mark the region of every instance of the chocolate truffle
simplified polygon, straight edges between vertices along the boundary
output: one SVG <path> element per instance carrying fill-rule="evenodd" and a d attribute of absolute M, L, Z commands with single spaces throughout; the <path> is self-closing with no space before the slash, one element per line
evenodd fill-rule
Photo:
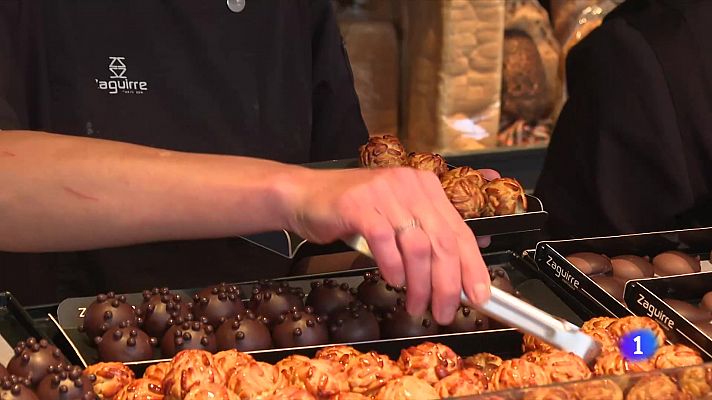
<path fill-rule="evenodd" d="M 708 311 L 698 307 L 685 301 L 678 300 L 674 299 L 663 299 L 667 304 L 682 316 L 694 324 L 694 323 L 707 322 L 712 320 L 712 313 Z"/>
<path fill-rule="evenodd" d="M 620 255 L 622 256 L 613 257 L 610 261 L 614 277 L 627 281 L 628 280 L 650 278 L 654 277 L 654 268 L 647 258 L 634 255 Z"/>
<path fill-rule="evenodd" d="M 712 290 L 704 295 L 699 305 L 700 307 L 701 308 L 712 312 Z"/>
<path fill-rule="evenodd" d="M 455 168 L 444 173 L 441 177 L 441 182 L 443 187 L 449 184 L 449 181 L 464 177 L 466 177 L 474 182 L 477 186 L 482 187 L 487 181 L 482 173 L 475 169 L 470 167 L 465 166 Z"/>
<path fill-rule="evenodd" d="M 380 338 L 380 329 L 378 320 L 375 315 L 368 306 L 358 303 L 353 303 L 352 305 L 332 315 L 328 320 L 329 335 L 332 342 L 339 343 L 366 341 L 376 340 Z"/>
<path fill-rule="evenodd" d="M 694 257 L 679 251 L 667 251 L 654 257 L 652 262 L 657 275 L 664 276 L 693 273 L 700 272 L 701 266 L 699 257 Z"/>
<path fill-rule="evenodd" d="M 89 339 L 93 341 L 94 337 L 100 337 L 109 329 L 116 326 L 125 321 L 130 321 L 131 325 L 136 326 L 138 321 L 135 311 L 126 301 L 126 297 L 122 295 L 117 297 L 112 291 L 106 294 L 101 294 L 97 296 L 95 301 L 91 303 L 85 312 L 85 316 L 78 330 L 85 332 Z"/>
<path fill-rule="evenodd" d="M 483 212 L 484 216 L 497 216 L 523 213 L 527 211 L 527 199 L 523 187 L 516 179 L 504 177 L 495 179 L 483 185 L 482 190 L 485 196 L 486 202 Z"/>
<path fill-rule="evenodd" d="M 366 144 L 359 147 L 361 166 L 369 168 L 394 167 L 398 167 L 407 165 L 407 157 L 405 149 L 397 137 L 390 135 L 384 135 L 382 136 L 371 136 Z"/>
<path fill-rule="evenodd" d="M 342 310 L 355 300 L 355 290 L 349 288 L 347 283 L 338 284 L 337 282 L 331 279 L 326 279 L 322 282 L 318 281 L 311 282 L 311 290 L 306 300 L 306 305 L 312 307 L 317 315 L 330 316 L 335 312 Z"/>
<path fill-rule="evenodd" d="M 204 321 L 187 321 L 175 325 L 168 329 L 161 341 L 161 352 L 164 357 L 172 357 L 181 351 L 189 349 L 194 350 L 204 350 L 213 353 L 217 351 L 216 339 L 212 325 L 208 324 Z"/>
<path fill-rule="evenodd" d="M 159 338 L 163 336 L 166 330 L 172 326 L 179 317 L 187 318 L 191 310 L 191 304 L 183 301 L 180 295 L 171 293 L 167 288 L 155 288 L 143 292 L 144 301 L 138 309 L 137 312 L 142 322 L 141 327 L 148 335 Z"/>
<path fill-rule="evenodd" d="M 279 283 L 267 281 L 262 281 L 253 288 L 251 298 L 249 304 L 249 308 L 257 315 L 267 318 L 270 325 L 273 325 L 279 321 L 280 316 L 296 307 L 297 310 L 302 310 L 304 307 L 303 299 L 304 295 L 302 291 L 298 289 L 290 287 L 288 283 L 284 282 Z"/>
<path fill-rule="evenodd" d="M 149 337 L 145 332 L 136 327 L 132 326 L 127 322 L 123 322 L 117 327 L 109 329 L 102 337 L 95 338 L 99 356 L 101 361 L 109 361 L 126 362 L 148 360 L 153 357 L 153 349 L 157 346 L 158 342 L 156 338 Z"/>
<path fill-rule="evenodd" d="M 245 311 L 241 296 L 240 290 L 236 285 L 221 284 L 206 288 L 194 295 L 193 302 L 192 312 L 196 320 L 206 318 L 209 324 L 216 328 L 222 324 L 225 320 Z"/>
<path fill-rule="evenodd" d="M 225 321 L 216 332 L 217 347 L 219 351 L 234 349 L 245 352 L 272 348 L 272 341 L 269 329 L 265 318 L 256 316 L 252 311 L 247 311 Z"/>
<path fill-rule="evenodd" d="M 2 378 L 9 375 L 9 374 L 5 366 L 0 363 L 0 378 Z"/>
<path fill-rule="evenodd" d="M 492 286 L 497 288 L 510 294 L 516 294 L 515 290 L 511 283 L 509 276 L 505 270 L 501 267 L 493 266 L 495 267 L 489 267 L 489 273 Z"/>
<path fill-rule="evenodd" d="M 439 177 L 448 171 L 447 163 L 441 155 L 434 153 L 425 153 L 411 152 L 408 156 L 407 162 L 409 167 L 425 171 L 432 172 Z"/>
<path fill-rule="evenodd" d="M 5 400 L 38 400 L 38 398 L 30 387 L 31 381 L 27 378 L 23 378 L 13 375 L 7 375 L 0 378 L 0 399 Z"/>
<path fill-rule="evenodd" d="M 276 346 L 285 348 L 288 347 L 298 347 L 324 344 L 328 343 L 328 332 L 324 318 L 320 316 L 314 315 L 312 307 L 307 307 L 302 311 L 295 309 L 288 313 L 281 315 L 279 321 L 272 329 L 272 335 Z"/>
<path fill-rule="evenodd" d="M 607 256 L 600 254 L 589 252 L 579 252 L 567 256 L 566 259 L 583 273 L 587 275 L 607 274 L 612 268 L 611 261 Z"/>
<path fill-rule="evenodd" d="M 598 275 L 590 277 L 591 279 L 613 297 L 621 302 L 624 302 L 624 296 L 625 282 L 619 279 L 611 277 L 604 275 Z"/>
<path fill-rule="evenodd" d="M 442 331 L 445 333 L 470 332 L 475 331 L 485 330 L 489 329 L 489 320 L 486 316 L 467 306 L 462 306 L 456 311 L 455 318 L 451 324 L 442 327 Z"/>
<path fill-rule="evenodd" d="M 66 362 L 66 358 L 57 347 L 48 343 L 44 338 L 38 341 L 34 338 L 30 337 L 26 341 L 18 343 L 14 350 L 14 355 L 8 363 L 7 368 L 9 373 L 20 377 L 29 378 L 32 386 L 36 386 L 44 377 L 47 373 L 48 367 Z"/>
<path fill-rule="evenodd" d="M 378 271 L 372 271 L 365 273 L 363 282 L 357 287 L 357 295 L 359 300 L 366 305 L 373 306 L 376 312 L 382 312 L 388 311 L 397 304 L 399 299 L 405 300 L 405 288 L 396 288 L 388 284 L 382 277 Z"/>
<path fill-rule="evenodd" d="M 434 335 L 439 332 L 439 327 L 434 320 L 430 311 L 426 311 L 422 316 L 411 316 L 407 311 L 405 307 L 404 301 L 400 301 L 398 305 L 392 307 L 390 311 L 384 314 L 383 318 L 380 325 L 381 337 L 387 339 L 406 337 Z"/>
<path fill-rule="evenodd" d="M 92 375 L 87 376 L 83 375 L 80 367 L 67 364 L 49 367 L 48 371 L 48 375 L 43 378 L 37 389 L 37 394 L 40 400 L 93 400 L 98 399 L 93 390 L 92 381 L 96 378 Z"/>
<path fill-rule="evenodd" d="M 477 218 L 483 215 L 485 210 L 486 202 L 485 194 L 482 188 L 479 187 L 475 181 L 466 177 L 450 179 L 444 183 L 443 188 L 446 195 L 463 219 L 468 219 Z"/>

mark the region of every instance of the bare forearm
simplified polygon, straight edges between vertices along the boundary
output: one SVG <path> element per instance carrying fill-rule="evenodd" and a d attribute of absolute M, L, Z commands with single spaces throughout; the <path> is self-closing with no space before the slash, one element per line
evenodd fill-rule
<path fill-rule="evenodd" d="M 0 135 L 0 250 L 19 251 L 54 251 L 97 248 L 152 241 L 220 237 L 286 228 L 285 194 L 289 191 L 288 185 L 305 172 L 303 168 L 267 161 L 240 157 L 205 155 L 174 152 L 121 143 L 32 132 L 4 131 Z"/>

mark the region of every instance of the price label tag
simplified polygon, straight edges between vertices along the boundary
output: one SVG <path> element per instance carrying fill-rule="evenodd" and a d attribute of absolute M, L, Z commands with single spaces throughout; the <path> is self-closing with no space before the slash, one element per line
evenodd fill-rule
<path fill-rule="evenodd" d="M 633 362 L 646 360 L 652 357 L 658 349 L 658 345 L 657 338 L 652 330 L 648 329 L 641 329 L 630 332 L 621 338 L 619 344 L 620 351 L 624 358 Z"/>

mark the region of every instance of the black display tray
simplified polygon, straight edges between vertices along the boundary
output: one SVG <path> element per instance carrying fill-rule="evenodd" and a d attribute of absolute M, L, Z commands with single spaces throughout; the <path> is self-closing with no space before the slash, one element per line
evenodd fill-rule
<path fill-rule="evenodd" d="M 681 341 L 696 346 L 708 359 L 712 359 L 712 340 L 693 324 L 665 302 L 662 298 L 671 298 L 698 303 L 704 294 L 712 290 L 712 272 L 702 272 L 700 273 L 636 280 L 630 281 L 626 284 L 625 301 L 631 311 L 636 315 L 647 316 L 656 320 L 665 330 L 667 335 L 674 341 Z"/>
<path fill-rule="evenodd" d="M 521 350 L 520 335 L 512 329 L 504 329 L 458 334 L 443 334 L 416 338 L 388 339 L 352 344 L 361 349 L 374 350 L 388 354 L 397 354 L 402 348 L 428 340 L 453 345 L 455 350 L 461 354 L 477 353 L 485 351 L 508 357 L 517 355 Z M 506 270 L 514 287 L 534 305 L 578 325 L 593 315 L 574 310 L 570 307 L 571 299 L 567 298 L 561 299 L 541 280 L 536 268 L 512 252 L 503 252 L 484 256 L 489 267 L 498 266 Z M 67 299 L 60 304 L 58 310 L 58 326 L 66 335 L 81 356 L 84 366 L 98 361 L 96 351 L 90 344 L 87 338 L 77 329 L 82 313 L 94 298 L 85 297 Z M 307 293 L 313 280 L 331 278 L 357 286 L 362 280 L 362 273 L 373 269 L 362 269 L 279 279 L 276 281 L 288 281 L 293 286 L 303 288 Z M 295 353 L 312 354 L 323 345 L 303 348 L 276 349 L 251 352 L 259 359 L 272 362 Z M 135 293 L 126 295 L 130 304 L 137 305 L 142 301 L 142 295 Z M 157 351 L 154 360 L 129 364 L 140 366 L 150 364 L 162 359 Z M 249 293 L 254 282 L 239 283 L 244 293 Z M 197 290 L 189 289 L 176 292 L 189 296 Z"/>
<path fill-rule="evenodd" d="M 599 313 L 619 317 L 631 315 L 631 311 L 621 302 L 617 300 L 564 258 L 568 254 L 587 251 L 605 254 L 611 257 L 626 254 L 630 254 L 643 256 L 648 255 L 653 256 L 662 252 L 672 250 L 677 250 L 696 255 L 700 255 L 702 259 L 707 259 L 712 245 L 712 228 L 691 229 L 600 237 L 553 241 L 545 241 L 538 243 L 535 256 L 536 263 L 541 272 L 549 276 L 559 285 L 593 311 Z"/>
<path fill-rule="evenodd" d="M 531 195 L 526 195 L 528 206 L 527 212 L 520 214 L 476 218 L 464 220 L 469 228 L 479 236 L 507 236 L 496 243 L 498 249 L 506 248 L 517 248 L 528 241 L 531 237 L 530 233 L 540 231 L 547 219 L 548 213 L 544 210 L 541 200 Z M 352 251 L 346 244 L 339 242 L 323 245 L 313 244 L 294 234 L 286 231 L 280 231 L 247 236 L 241 238 L 290 259 Z M 317 163 L 303 164 L 309 168 L 324 169 L 358 168 L 358 161 L 354 159 L 347 160 L 336 160 Z M 454 166 L 464 165 L 452 161 Z"/>

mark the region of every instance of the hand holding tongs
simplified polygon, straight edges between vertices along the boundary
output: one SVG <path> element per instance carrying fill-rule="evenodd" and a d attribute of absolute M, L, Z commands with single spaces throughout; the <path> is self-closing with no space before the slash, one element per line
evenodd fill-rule
<path fill-rule="evenodd" d="M 532 335 L 554 346 L 577 355 L 590 364 L 600 353 L 601 349 L 597 342 L 591 337 L 580 331 L 578 327 L 565 320 L 553 316 L 495 287 L 491 287 L 491 298 L 482 305 L 474 305 L 463 291 L 461 291 L 461 299 L 462 303 L 472 307 L 486 315 L 521 331 Z M 365 239 L 361 236 L 357 236 L 346 242 L 351 248 L 373 259 L 372 253 Z"/>

